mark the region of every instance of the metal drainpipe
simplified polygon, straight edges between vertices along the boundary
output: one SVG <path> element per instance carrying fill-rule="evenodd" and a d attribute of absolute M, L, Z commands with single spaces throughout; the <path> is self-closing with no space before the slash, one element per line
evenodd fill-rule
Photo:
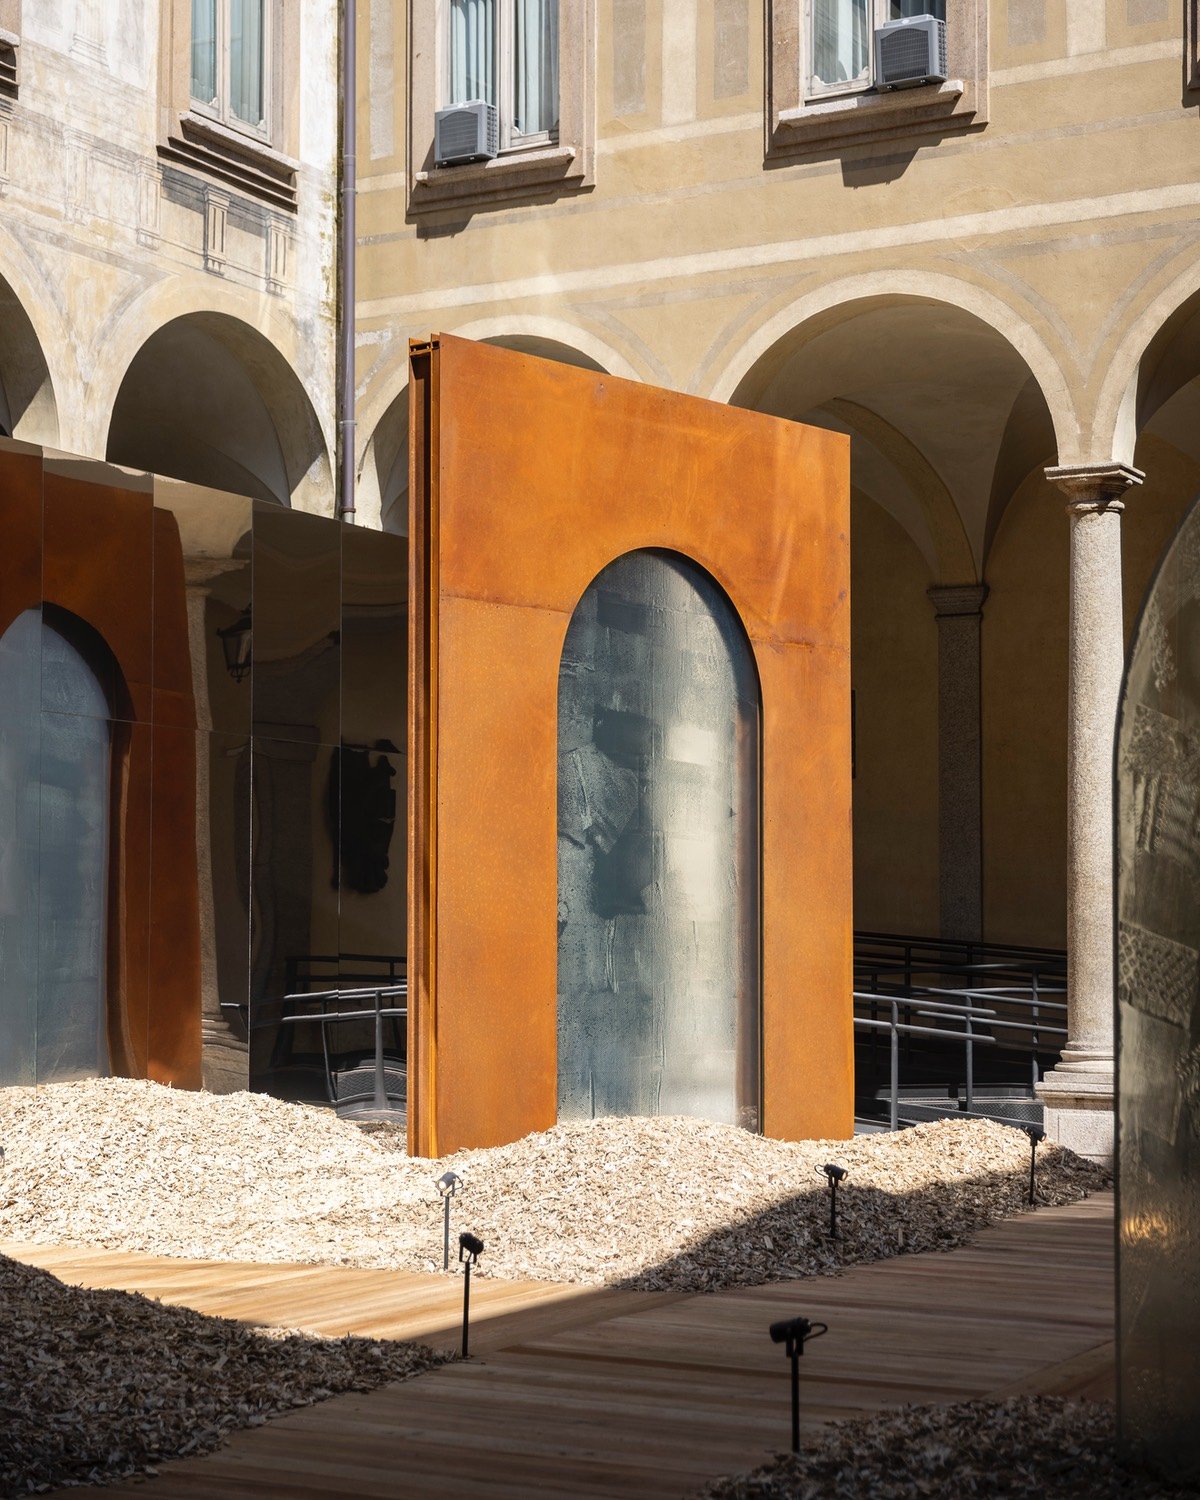
<path fill-rule="evenodd" d="M 339 357 L 338 422 L 340 442 L 340 466 L 338 508 L 339 517 L 348 524 L 354 524 L 356 508 L 355 437 L 355 313 L 356 291 L 355 262 L 356 240 L 356 0 L 342 0 L 341 86 L 340 281 L 338 316 Z"/>

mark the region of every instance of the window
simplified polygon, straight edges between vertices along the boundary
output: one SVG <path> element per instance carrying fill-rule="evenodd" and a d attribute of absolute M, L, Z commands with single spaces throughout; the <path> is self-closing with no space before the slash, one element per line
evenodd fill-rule
<path fill-rule="evenodd" d="M 769 20 L 767 160 L 835 154 L 843 148 L 893 139 L 901 142 L 987 123 L 987 70 L 988 0 L 767 0 Z M 874 30 L 890 22 L 928 14 L 945 22 L 949 78 L 943 83 L 897 90 L 876 90 L 873 86 Z"/>
<path fill-rule="evenodd" d="M 448 105 L 481 100 L 498 108 L 502 150 L 533 144 L 544 144 L 558 138 L 558 0 L 450 0 Z"/>
<path fill-rule="evenodd" d="M 408 196 L 409 213 L 450 206 L 464 207 L 486 202 L 591 186 L 594 130 L 594 0 L 410 0 L 411 60 Z M 474 101 L 489 103 L 497 109 L 500 154 L 494 160 L 439 169 L 434 162 L 434 114 L 440 108 Z"/>
<path fill-rule="evenodd" d="M 267 100 L 268 10 L 265 0 L 191 0 L 191 98 L 194 107 L 234 128 L 251 130 L 265 138 L 269 133 Z"/>
<path fill-rule="evenodd" d="M 18 92 L 19 72 L 18 66 L 21 31 L 21 0 L 0 0 L 0 95 L 16 97 Z"/>
<path fill-rule="evenodd" d="M 842 92 L 872 86 L 874 63 L 873 33 L 876 27 L 892 21 L 928 14 L 945 21 L 945 0 L 808 0 L 811 28 L 809 94 Z"/>
<path fill-rule="evenodd" d="M 160 52 L 160 79 L 164 132 L 158 148 L 160 157 L 290 212 L 297 208 L 297 157 L 299 150 L 300 69 L 302 18 L 310 10 L 291 0 L 166 0 L 163 23 L 170 28 Z M 334 8 L 316 7 L 324 16 L 309 45 L 335 47 Z"/>

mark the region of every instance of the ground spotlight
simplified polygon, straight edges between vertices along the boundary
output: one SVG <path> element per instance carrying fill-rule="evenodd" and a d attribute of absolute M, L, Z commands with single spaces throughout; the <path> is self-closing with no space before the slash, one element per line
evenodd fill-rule
<path fill-rule="evenodd" d="M 769 1332 L 772 1342 L 785 1344 L 785 1351 L 791 1363 L 791 1392 L 792 1452 L 798 1452 L 800 1443 L 799 1397 L 799 1358 L 803 1354 L 805 1342 L 810 1339 L 820 1337 L 829 1330 L 824 1322 L 813 1322 L 803 1316 L 778 1321 L 770 1325 Z"/>
<path fill-rule="evenodd" d="M 1031 1146 L 1029 1191 L 1029 1203 L 1032 1207 L 1035 1203 L 1036 1169 L 1036 1153 L 1038 1144 L 1045 1139 L 1045 1131 L 1040 1127 L 1033 1125 L 1026 1125 L 1022 1127 L 1030 1140 Z"/>
<path fill-rule="evenodd" d="M 837 1190 L 838 1184 L 844 1181 L 848 1175 L 847 1170 L 835 1164 L 827 1163 L 817 1168 L 818 1173 L 823 1174 L 827 1179 L 830 1190 L 830 1237 L 835 1237 L 837 1233 Z"/>
<path fill-rule="evenodd" d="M 437 1187 L 443 1199 L 444 1213 L 443 1269 L 448 1272 L 449 1264 L 450 1224 L 451 1200 L 461 1185 L 461 1180 L 453 1171 L 446 1171 L 437 1181 Z"/>
<path fill-rule="evenodd" d="M 464 1266 L 464 1293 L 461 1353 L 465 1359 L 469 1352 L 469 1308 L 471 1269 L 484 1249 L 484 1242 L 476 1236 L 468 1232 L 464 1232 L 459 1235 L 459 1260 Z"/>

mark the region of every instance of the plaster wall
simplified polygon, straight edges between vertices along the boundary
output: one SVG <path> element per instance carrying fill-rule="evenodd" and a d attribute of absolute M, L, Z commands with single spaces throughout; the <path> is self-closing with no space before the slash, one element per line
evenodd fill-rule
<path fill-rule="evenodd" d="M 971 13 L 986 20 L 985 100 L 973 118 L 919 134 L 897 123 L 868 144 L 838 142 L 788 156 L 768 149 L 772 69 L 764 6 L 749 0 L 596 0 L 594 172 L 589 186 L 410 214 L 407 173 L 407 0 L 360 0 L 358 438 L 366 475 L 373 474 L 371 442 L 404 395 L 408 338 L 443 330 L 593 362 L 613 373 L 850 432 L 855 490 L 854 639 L 860 761 L 855 793 L 856 923 L 937 932 L 936 632 L 924 587 L 986 583 L 982 636 L 984 937 L 1061 946 L 1065 937 L 1068 524 L 1061 496 L 1040 478 L 1044 465 L 1152 460 L 1157 469 L 1129 499 L 1123 526 L 1126 631 L 1158 547 L 1198 489 L 1187 429 L 1200 430 L 1196 393 L 1138 442 L 1133 400 L 1143 351 L 1200 282 L 1196 178 L 1196 0 L 989 0 Z M 362 516 L 377 523 L 380 504 L 371 485 Z M 882 767 L 888 752 L 903 769 L 889 785 Z M 873 725 L 867 699 L 888 707 Z"/>
<path fill-rule="evenodd" d="M 25 2 L 20 17 L 17 97 L 0 99 L 0 273 L 35 330 L 53 397 L 20 405 L 8 424 L 16 435 L 88 457 L 105 458 L 117 393 L 133 358 L 152 334 L 176 317 L 216 312 L 257 334 L 278 353 L 278 369 L 255 370 L 252 355 L 243 361 L 270 408 L 288 382 L 306 395 L 324 447 L 332 454 L 334 431 L 334 205 L 337 129 L 336 12 L 328 0 L 288 0 L 285 25 L 297 28 L 298 76 L 285 80 L 300 101 L 296 151 L 297 208 L 279 207 L 159 156 L 166 139 L 163 78 L 170 0 L 60 0 L 54 4 Z M 313 460 L 311 484 L 294 484 L 295 504 L 329 510 L 333 499 L 323 463 Z M 17 378 L 11 369 L 0 369 L 4 385 Z"/>

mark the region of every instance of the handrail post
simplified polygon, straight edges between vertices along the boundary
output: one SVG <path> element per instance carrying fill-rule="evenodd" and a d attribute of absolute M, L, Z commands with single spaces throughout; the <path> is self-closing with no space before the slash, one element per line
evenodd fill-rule
<path fill-rule="evenodd" d="M 973 1038 L 972 1019 L 973 997 L 970 991 L 966 991 L 966 1014 L 965 1018 L 966 1034 L 966 1108 L 968 1113 L 973 1113 Z"/>
<path fill-rule="evenodd" d="M 376 1110 L 386 1112 L 388 1108 L 384 1062 L 382 1000 L 382 990 L 377 989 L 374 994 L 375 1014 L 375 1057 L 374 1102 Z"/>
<path fill-rule="evenodd" d="M 1035 966 L 1031 972 L 1031 996 L 1033 1025 L 1032 1030 L 1031 1062 L 1032 1072 L 1032 1087 L 1036 1098 L 1036 1091 L 1039 1080 L 1037 1055 L 1038 1047 L 1038 973 Z"/>
<path fill-rule="evenodd" d="M 890 1003 L 891 1015 L 890 1052 L 890 1104 L 889 1119 L 890 1129 L 893 1133 L 898 1130 L 899 1049 L 898 1014 L 898 1004 L 893 998 Z"/>

